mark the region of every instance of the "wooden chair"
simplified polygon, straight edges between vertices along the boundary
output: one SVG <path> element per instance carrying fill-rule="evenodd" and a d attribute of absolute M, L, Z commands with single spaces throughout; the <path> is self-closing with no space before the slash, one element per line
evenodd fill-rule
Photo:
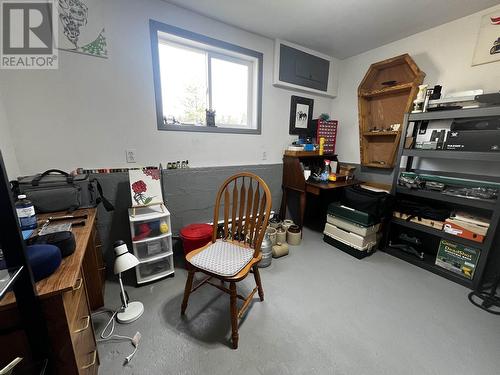
<path fill-rule="evenodd" d="M 260 301 L 264 301 L 264 294 L 257 265 L 261 258 L 261 244 L 267 227 L 271 209 L 271 193 L 265 182 L 259 177 L 251 173 L 243 172 L 228 178 L 222 185 L 217 194 L 214 212 L 212 241 L 204 247 L 194 250 L 186 255 L 186 260 L 189 264 L 188 273 L 181 310 L 181 314 L 185 314 L 190 294 L 205 284 L 209 284 L 230 295 L 230 304 L 233 350 L 238 348 L 238 322 L 249 306 L 254 294 L 258 291 Z M 243 280 L 253 270 L 256 286 L 248 296 L 244 297 L 237 293 L 236 283 Z M 222 238 L 217 238 L 219 216 L 222 200 L 224 221 Z M 203 273 L 208 276 L 193 288 L 194 276 L 197 271 Z M 244 301 L 242 307 L 238 311 L 237 302 L 238 298 Z M 213 278 L 218 279 L 220 283 L 211 282 Z M 230 283 L 227 289 L 225 282 Z"/>

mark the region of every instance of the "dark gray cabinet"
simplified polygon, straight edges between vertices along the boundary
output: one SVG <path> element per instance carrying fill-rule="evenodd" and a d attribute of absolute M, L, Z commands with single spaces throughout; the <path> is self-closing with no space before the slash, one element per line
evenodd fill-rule
<path fill-rule="evenodd" d="M 280 43 L 279 79 L 280 81 L 322 91 L 326 93 L 328 89 L 328 85 L 330 69 L 330 61 Z"/>
<path fill-rule="evenodd" d="M 290 90 L 300 91 L 311 94 L 333 98 L 337 96 L 337 84 L 336 73 L 337 75 L 336 60 L 332 57 L 324 54 L 283 40 L 276 39 L 274 50 L 274 66 L 273 85 L 279 87 Z"/>

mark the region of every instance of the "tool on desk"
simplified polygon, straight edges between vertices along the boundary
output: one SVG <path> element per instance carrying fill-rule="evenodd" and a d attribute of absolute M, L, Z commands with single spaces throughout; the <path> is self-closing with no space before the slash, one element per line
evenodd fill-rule
<path fill-rule="evenodd" d="M 72 215 L 54 216 L 50 216 L 48 219 L 49 223 L 51 221 L 60 221 L 78 219 L 87 219 L 89 215 L 85 214 L 81 214 L 79 215 Z"/>

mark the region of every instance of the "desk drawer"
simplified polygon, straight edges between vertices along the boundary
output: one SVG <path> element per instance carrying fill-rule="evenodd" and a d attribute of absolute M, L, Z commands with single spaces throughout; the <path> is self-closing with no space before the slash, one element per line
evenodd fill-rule
<path fill-rule="evenodd" d="M 70 327 L 77 317 L 76 316 L 80 301 L 83 300 L 86 304 L 86 299 L 85 282 L 81 271 L 80 271 L 74 284 L 72 290 L 63 293 L 63 301 L 68 323 L 69 323 Z"/>

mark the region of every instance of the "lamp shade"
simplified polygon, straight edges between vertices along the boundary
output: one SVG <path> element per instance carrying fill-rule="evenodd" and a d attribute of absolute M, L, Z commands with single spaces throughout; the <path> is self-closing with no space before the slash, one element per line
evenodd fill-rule
<path fill-rule="evenodd" d="M 117 274 L 128 270 L 138 265 L 139 263 L 138 259 L 132 254 L 128 250 L 126 244 L 122 241 L 118 241 L 114 243 L 114 248 L 116 257 L 114 265 L 114 273 Z"/>

